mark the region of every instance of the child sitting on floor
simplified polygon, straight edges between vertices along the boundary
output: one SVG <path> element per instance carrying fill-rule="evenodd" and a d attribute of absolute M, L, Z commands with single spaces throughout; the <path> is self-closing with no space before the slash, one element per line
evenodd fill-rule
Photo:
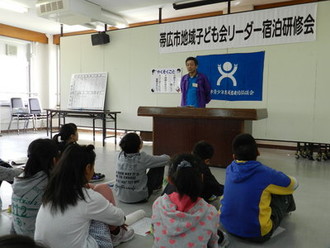
<path fill-rule="evenodd" d="M 154 236 L 154 243 L 153 247 L 168 247 L 169 243 L 173 247 L 211 247 L 215 248 L 222 247 L 226 247 L 229 243 L 227 237 L 218 227 L 219 216 L 215 207 L 209 204 L 200 197 L 203 188 L 200 160 L 190 154 L 182 154 L 175 157 L 170 165 L 168 177 L 169 182 L 175 185 L 177 191 L 170 194 L 165 194 L 156 199 L 153 205 L 152 212 L 152 225 Z"/>
<path fill-rule="evenodd" d="M 204 141 L 200 141 L 195 144 L 193 149 L 192 154 L 198 157 L 202 160 L 201 167 L 201 171 L 203 175 L 203 189 L 201 197 L 209 203 L 213 205 L 219 210 L 220 204 L 220 198 L 223 194 L 224 189 L 224 185 L 220 184 L 212 173 L 209 167 L 211 164 L 211 160 L 214 154 L 214 149 L 212 145 Z"/>
<path fill-rule="evenodd" d="M 203 175 L 203 189 L 200 196 L 206 201 L 214 206 L 219 210 L 220 202 L 220 197 L 222 196 L 224 187 L 223 185 L 219 183 L 212 173 L 209 167 L 211 163 L 211 159 L 214 153 L 214 149 L 212 145 L 204 141 L 199 141 L 194 145 L 192 153 L 194 155 L 201 159 L 201 171 Z M 162 194 L 169 194 L 177 190 L 173 184 L 168 183 L 164 190 Z"/>
<path fill-rule="evenodd" d="M 142 149 L 143 143 L 139 135 L 135 133 L 127 133 L 121 140 L 119 145 L 122 150 L 119 154 L 117 160 L 116 179 L 115 188 L 118 200 L 127 203 L 134 203 L 144 201 L 146 201 L 154 191 L 162 188 L 164 172 L 164 166 L 168 164 L 170 157 L 167 155 L 154 156 L 139 151 Z M 147 174 L 147 169 L 149 170 Z"/>
<path fill-rule="evenodd" d="M 12 200 L 12 232 L 18 234 L 28 236 L 32 238 L 34 237 L 35 225 L 36 218 L 39 208 L 42 203 L 41 199 L 48 183 L 51 172 L 59 157 L 59 151 L 58 147 L 54 141 L 50 139 L 36 139 L 30 143 L 27 154 L 28 158 L 27 162 L 24 168 L 24 172 L 19 176 L 14 178 Z"/>
<path fill-rule="evenodd" d="M 73 144 L 77 144 L 78 138 L 79 138 L 78 131 L 76 124 L 72 123 L 68 123 L 62 125 L 58 134 L 54 135 L 53 139 L 58 145 L 59 149 L 62 153 L 69 145 Z M 90 181 L 91 182 L 98 182 L 104 180 L 105 176 L 104 174 L 100 173 L 95 173 Z M 60 142 L 59 140 L 60 137 Z"/>
<path fill-rule="evenodd" d="M 287 213 L 295 210 L 295 203 L 292 194 L 298 186 L 296 179 L 288 176 L 281 172 L 266 166 L 256 160 L 259 153 L 255 139 L 249 134 L 240 134 L 234 138 L 232 145 L 234 160 L 226 169 L 226 178 L 225 182 L 224 195 L 221 201 L 221 208 L 220 221 L 224 228 L 230 233 L 236 236 L 249 241 L 261 243 L 269 240 L 283 218 Z"/>
<path fill-rule="evenodd" d="M 23 172 L 23 169 L 21 168 L 13 168 L 9 163 L 5 162 L 1 159 L 0 160 L 0 185 L 1 187 L 2 181 L 6 181 L 11 184 L 13 183 L 14 178 Z M 0 212 L 2 209 L 2 201 L 0 196 Z"/>
<path fill-rule="evenodd" d="M 134 230 L 124 225 L 125 219 L 124 212 L 119 208 L 113 205 L 106 195 L 102 195 L 95 190 L 97 189 L 91 189 L 88 183 L 94 172 L 95 154 L 93 145 L 83 146 L 74 144 L 66 148 L 53 172 L 43 197 L 42 204 L 37 215 L 35 235 L 35 239 L 52 248 L 60 248 L 64 247 L 77 248 L 85 247 L 92 248 L 111 248 L 129 240 L 134 237 Z"/>

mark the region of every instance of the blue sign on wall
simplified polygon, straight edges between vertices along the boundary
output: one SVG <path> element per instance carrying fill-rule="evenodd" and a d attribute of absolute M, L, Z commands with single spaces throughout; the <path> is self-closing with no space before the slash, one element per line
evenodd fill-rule
<path fill-rule="evenodd" d="M 265 52 L 258 52 L 254 53 L 227 54 L 221 55 L 214 55 L 196 56 L 199 63 L 198 67 L 198 71 L 205 74 L 208 78 L 211 85 L 211 98 L 217 100 L 240 101 L 262 101 L 262 96 L 263 76 L 264 58 Z"/>

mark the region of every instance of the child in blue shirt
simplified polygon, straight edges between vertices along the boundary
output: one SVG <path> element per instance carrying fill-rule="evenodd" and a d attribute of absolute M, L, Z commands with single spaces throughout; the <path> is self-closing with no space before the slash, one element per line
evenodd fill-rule
<path fill-rule="evenodd" d="M 223 199 L 221 200 L 220 217 L 220 221 L 224 228 L 230 233 L 238 237 L 254 242 L 262 243 L 270 239 L 273 233 L 287 213 L 295 210 L 295 203 L 292 194 L 298 185 L 296 179 L 288 176 L 281 172 L 266 166 L 255 160 L 259 154 L 256 142 L 250 134 L 239 134 L 233 141 L 232 146 L 235 160 L 226 168 L 226 176 Z"/>

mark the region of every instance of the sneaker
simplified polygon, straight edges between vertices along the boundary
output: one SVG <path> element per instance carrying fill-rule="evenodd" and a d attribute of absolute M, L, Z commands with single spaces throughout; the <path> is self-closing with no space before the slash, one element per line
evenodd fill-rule
<path fill-rule="evenodd" d="M 116 235 L 111 234 L 111 236 L 113 247 L 115 247 L 124 242 L 126 242 L 134 238 L 134 229 L 130 227 L 127 227 L 127 230 L 120 228 L 120 230 L 118 234 Z"/>
<path fill-rule="evenodd" d="M 218 229 L 218 234 L 219 238 L 218 243 L 219 244 L 218 247 L 221 248 L 225 248 L 229 247 L 230 242 L 229 241 L 228 235 L 227 233 L 223 231 Z"/>
<path fill-rule="evenodd" d="M 94 173 L 93 177 L 92 178 L 89 182 L 94 183 L 92 182 L 96 182 L 103 181 L 105 179 L 105 175 L 100 173 Z"/>
<path fill-rule="evenodd" d="M 104 178 L 105 175 L 101 173 L 96 173 L 95 171 L 94 175 L 101 176 L 103 176 Z"/>

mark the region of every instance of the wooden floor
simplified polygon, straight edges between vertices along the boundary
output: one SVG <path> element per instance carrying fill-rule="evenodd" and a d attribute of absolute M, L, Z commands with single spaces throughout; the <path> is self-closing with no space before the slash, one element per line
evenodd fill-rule
<path fill-rule="evenodd" d="M 262 148 L 260 150 L 261 156 L 258 160 L 271 167 L 284 172 L 289 175 L 295 176 L 299 180 L 300 185 L 294 195 L 296 202 L 297 210 L 283 220 L 281 227 L 286 229 L 263 245 L 257 245 L 243 242 L 231 236 L 229 237 L 231 242 L 230 248 L 270 247 L 277 248 L 295 247 L 300 248 L 330 248 L 330 160 L 320 162 L 303 159 L 296 159 L 294 150 L 284 150 L 266 149 Z M 44 131 L 36 133 L 30 132 L 18 135 L 16 133 L 8 134 L 3 134 L 0 138 L 0 158 L 7 160 L 21 161 L 26 159 L 26 153 L 28 145 L 31 141 L 39 137 L 46 138 L 46 133 Z M 114 145 L 114 140 L 111 138 L 106 140 L 106 146 L 102 148 L 101 135 L 98 135 L 95 143 L 97 156 L 95 171 L 104 173 L 106 177 L 105 181 L 113 181 L 115 177 L 115 170 L 116 156 L 119 150 L 118 146 Z M 153 195 L 148 203 L 138 204 L 128 204 L 118 203 L 118 206 L 122 208 L 127 214 L 138 209 L 144 209 L 149 217 L 151 214 L 151 207 L 153 200 L 159 195 Z M 124 248 L 135 247 L 141 248 L 152 247 L 153 240 L 150 235 L 146 237 L 136 235 L 133 241 L 118 246 Z M 10 227 L 10 217 L 3 213 L 0 217 L 0 234 L 9 233 Z M 5 207 L 10 203 L 11 187 L 9 184 L 3 184 L 0 191 Z M 225 169 L 219 168 L 212 168 L 212 171 L 220 182 L 224 182 L 225 176 Z M 92 133 L 81 133 L 79 143 L 86 144 L 92 143 Z M 143 150 L 151 154 L 152 150 L 152 142 L 144 144 Z"/>

